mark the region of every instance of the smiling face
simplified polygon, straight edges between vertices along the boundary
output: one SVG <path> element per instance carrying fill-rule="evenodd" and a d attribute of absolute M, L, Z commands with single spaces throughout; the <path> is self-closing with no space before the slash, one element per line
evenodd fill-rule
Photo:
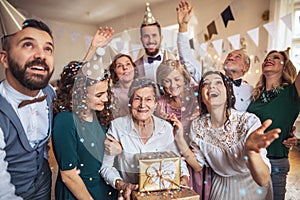
<path fill-rule="evenodd" d="M 282 55 L 278 52 L 273 52 L 273 53 L 268 54 L 264 61 L 262 65 L 262 71 L 264 75 L 275 74 L 276 74 L 281 77 L 283 72 L 284 63 L 284 59 L 283 55 Z"/>
<path fill-rule="evenodd" d="M 52 39 L 48 33 L 34 28 L 28 27 L 18 32 L 14 35 L 10 36 L 10 47 L 7 53 L 7 60 L 4 64 L 2 60 L 3 65 L 7 70 L 7 79 L 14 88 L 18 90 L 24 90 L 24 88 L 31 90 L 38 90 L 46 87 L 50 79 L 54 69 L 54 59 L 53 52 L 54 48 Z"/>
<path fill-rule="evenodd" d="M 140 121 L 145 121 L 151 118 L 156 106 L 156 102 L 155 95 L 153 87 L 149 86 L 150 87 L 146 87 L 138 89 L 135 91 L 131 99 L 130 100 L 131 106 L 131 110 L 132 116 L 135 120 Z"/>
<path fill-rule="evenodd" d="M 87 102 L 87 106 L 88 110 L 102 111 L 105 107 L 105 102 L 109 101 L 108 100 L 108 92 L 107 94 L 108 86 L 108 81 L 106 80 L 102 80 L 104 81 L 100 81 L 93 85 L 87 87 L 87 99 L 86 97 Z"/>
<path fill-rule="evenodd" d="M 144 26 L 141 30 L 141 40 L 144 47 L 147 55 L 151 56 L 155 56 L 159 51 L 160 46 L 162 38 L 162 37 L 157 26 L 155 25 L 151 25 L 147 26 Z"/>
<path fill-rule="evenodd" d="M 177 71 L 179 70 L 173 70 L 172 72 L 168 74 L 168 76 L 164 79 L 163 80 L 163 85 L 166 92 L 171 95 L 175 97 L 175 96 L 179 96 L 184 90 L 185 82 L 184 83 L 184 78 L 182 74 Z"/>
<path fill-rule="evenodd" d="M 132 81 L 134 77 L 134 68 L 133 64 L 129 58 L 125 56 L 121 56 L 123 57 L 118 58 L 115 63 L 116 68 L 115 66 L 114 72 L 115 72 L 117 77 L 119 80 L 127 83 Z"/>
<path fill-rule="evenodd" d="M 241 77 L 248 71 L 249 67 L 245 62 L 245 55 L 242 50 L 234 50 L 228 54 L 224 62 L 223 66 L 226 76 L 233 78 L 233 79 Z M 232 76 L 234 73 L 236 77 L 232 77 Z"/>
<path fill-rule="evenodd" d="M 227 98 L 227 94 L 225 85 L 221 76 L 217 74 L 210 74 L 206 76 L 203 81 L 203 87 L 201 91 L 202 100 L 206 106 L 209 111 L 211 107 L 217 106 L 225 106 Z"/>

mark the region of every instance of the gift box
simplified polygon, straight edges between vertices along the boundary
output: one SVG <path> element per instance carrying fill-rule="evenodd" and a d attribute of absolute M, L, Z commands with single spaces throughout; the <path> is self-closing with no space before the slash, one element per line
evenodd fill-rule
<path fill-rule="evenodd" d="M 138 154 L 139 168 L 139 192 L 155 191 L 169 189 L 178 189 L 180 184 L 180 158 L 173 152 L 151 152 L 147 153 Z"/>
<path fill-rule="evenodd" d="M 182 200 L 199 200 L 200 198 L 200 196 L 193 190 L 189 188 L 181 188 L 179 189 L 167 191 L 162 191 L 144 192 L 138 192 L 135 194 L 133 199 L 138 200 L 173 200 L 177 199 Z"/>

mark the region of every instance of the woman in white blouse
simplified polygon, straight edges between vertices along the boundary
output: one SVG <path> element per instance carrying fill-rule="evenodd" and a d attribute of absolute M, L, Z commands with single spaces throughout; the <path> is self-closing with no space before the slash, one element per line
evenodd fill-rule
<path fill-rule="evenodd" d="M 103 164 L 100 172 L 104 179 L 112 186 L 119 190 L 122 195 L 126 199 L 130 199 L 131 192 L 138 189 L 138 174 L 139 170 L 138 161 L 136 158 L 137 154 L 148 152 L 155 152 L 172 151 L 179 154 L 179 152 L 174 142 L 173 129 L 172 125 L 168 122 L 153 115 L 156 106 L 159 93 L 157 87 L 156 83 L 149 79 L 139 78 L 140 79 L 135 79 L 129 89 L 128 95 L 130 107 L 129 106 L 130 114 L 117 118 L 111 122 L 111 125 L 107 133 L 109 138 L 120 143 L 122 147 L 122 152 L 117 156 L 111 155 L 106 151 L 104 155 Z M 188 170 L 185 162 L 182 159 L 181 164 L 181 184 L 186 185 L 188 184 Z"/>
<path fill-rule="evenodd" d="M 253 114 L 238 111 L 232 108 L 235 102 L 232 86 L 228 79 L 221 72 L 211 71 L 203 75 L 199 87 L 199 104 L 201 108 L 201 112 L 200 116 L 192 122 L 190 135 L 192 143 L 192 151 L 185 141 L 182 132 L 182 126 L 175 116 L 170 116 L 170 119 L 176 127 L 174 130 L 175 139 L 181 152 L 188 162 L 196 171 L 200 171 L 204 165 L 208 164 L 214 172 L 212 178 L 212 183 L 210 197 L 211 200 L 221 199 L 223 200 L 256 199 L 254 200 L 272 199 L 272 190 L 270 182 L 270 165 L 269 161 L 266 157 L 266 147 L 280 134 L 280 129 L 274 129 L 265 133 L 263 132 L 271 123 L 270 119 L 266 121 L 261 125 L 260 120 Z"/>

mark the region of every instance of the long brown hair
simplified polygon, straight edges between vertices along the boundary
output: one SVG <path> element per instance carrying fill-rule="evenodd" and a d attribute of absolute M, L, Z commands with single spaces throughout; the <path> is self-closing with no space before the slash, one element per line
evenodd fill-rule
<path fill-rule="evenodd" d="M 208 71 L 203 75 L 199 84 L 199 89 L 198 93 L 199 93 L 198 99 L 200 108 L 200 115 L 205 115 L 209 114 L 208 110 L 205 104 L 202 99 L 202 90 L 205 86 L 204 85 L 204 81 L 205 77 L 212 74 L 216 74 L 220 76 L 222 79 L 226 89 L 226 93 L 227 97 L 226 102 L 226 120 L 224 125 L 226 125 L 229 121 L 230 112 L 231 108 L 234 108 L 234 106 L 236 99 L 234 95 L 232 83 L 230 81 L 224 74 L 218 71 Z"/>
<path fill-rule="evenodd" d="M 63 71 L 61 74 L 61 78 L 58 82 L 57 98 L 54 100 L 53 104 L 54 114 L 64 111 L 72 112 L 81 120 L 86 111 L 87 105 L 86 99 L 87 95 L 87 87 L 91 86 L 99 82 L 105 80 L 109 81 L 109 76 L 107 72 L 102 79 L 92 79 L 88 77 L 83 73 L 82 68 L 83 63 L 75 61 L 71 61 L 68 65 L 64 67 Z M 110 121 L 112 120 L 111 103 L 110 99 L 111 93 L 110 87 L 108 84 L 108 102 L 105 102 L 105 108 L 101 111 L 95 111 L 98 120 L 101 125 L 108 129 Z"/>
<path fill-rule="evenodd" d="M 290 85 L 295 81 L 297 74 L 296 68 L 290 60 L 288 55 L 287 52 L 283 51 L 272 50 L 266 55 L 266 59 L 270 54 L 278 52 L 279 53 L 283 56 L 284 60 L 284 64 L 283 69 L 281 80 L 281 86 L 286 86 Z M 266 79 L 264 75 L 262 73 L 252 93 L 252 100 L 255 101 L 259 98 L 263 91 L 264 92 L 266 88 Z"/>

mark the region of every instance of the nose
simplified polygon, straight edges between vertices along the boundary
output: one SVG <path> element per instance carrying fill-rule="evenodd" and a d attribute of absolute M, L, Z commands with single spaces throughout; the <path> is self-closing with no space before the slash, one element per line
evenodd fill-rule
<path fill-rule="evenodd" d="M 127 65 L 123 65 L 123 70 L 127 70 L 128 69 Z"/>
<path fill-rule="evenodd" d="M 227 60 L 232 61 L 234 60 L 233 56 L 228 56 Z"/>
<path fill-rule="evenodd" d="M 103 102 L 107 102 L 108 100 L 108 93 L 107 92 L 102 95 L 102 100 Z"/>
<path fill-rule="evenodd" d="M 145 99 L 142 99 L 140 102 L 140 106 L 142 109 L 145 105 Z"/>
<path fill-rule="evenodd" d="M 40 58 L 41 59 L 45 59 L 46 55 L 43 49 L 39 47 L 35 48 L 34 58 L 36 59 Z"/>
<path fill-rule="evenodd" d="M 175 83 L 174 81 L 171 81 L 171 88 L 174 88 L 176 84 Z"/>

